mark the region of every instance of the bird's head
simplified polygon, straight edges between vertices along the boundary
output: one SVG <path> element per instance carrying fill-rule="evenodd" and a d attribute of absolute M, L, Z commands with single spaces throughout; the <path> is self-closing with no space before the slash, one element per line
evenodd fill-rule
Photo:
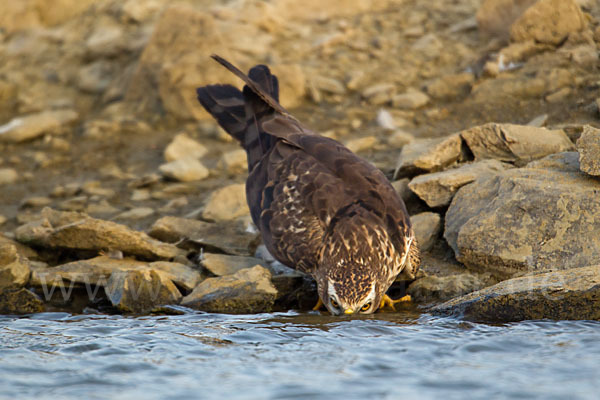
<path fill-rule="evenodd" d="M 354 260 L 330 260 L 322 265 L 322 273 L 317 276 L 318 291 L 322 302 L 333 315 L 354 314 L 370 314 L 376 311 L 387 288 L 382 287 L 378 275 L 366 265 L 358 263 Z"/>

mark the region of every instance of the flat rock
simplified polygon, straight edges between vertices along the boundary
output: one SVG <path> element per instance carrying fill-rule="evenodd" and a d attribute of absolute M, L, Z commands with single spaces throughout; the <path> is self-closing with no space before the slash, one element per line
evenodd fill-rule
<path fill-rule="evenodd" d="M 190 219 L 167 216 L 160 219 L 154 223 L 149 234 L 155 238 L 167 242 L 174 242 L 185 240 L 190 247 L 197 249 L 204 249 L 204 251 L 215 251 L 235 255 L 241 255 L 245 256 L 254 254 L 259 241 L 259 232 L 248 230 L 247 227 L 238 222 L 220 223 L 212 223 Z"/>
<path fill-rule="evenodd" d="M 213 191 L 209 197 L 202 213 L 202 218 L 211 221 L 226 221 L 251 214 L 250 213 L 246 200 L 245 184 L 232 184 Z"/>
<path fill-rule="evenodd" d="M 119 250 L 125 254 L 137 256 L 147 260 L 164 259 L 172 259 L 181 255 L 186 255 L 185 251 L 171 244 L 161 242 L 150 238 L 147 234 L 133 230 L 123 225 L 108 221 L 92 218 L 83 213 L 73 212 L 61 212 L 45 207 L 41 213 L 41 219 L 21 226 L 15 230 L 15 235 L 17 240 L 23 243 L 46 248 L 56 249 L 101 251 L 106 250 Z"/>
<path fill-rule="evenodd" d="M 9 168 L 0 168 L 0 185 L 10 184 L 15 183 L 18 179 L 18 174 L 15 169 Z"/>
<path fill-rule="evenodd" d="M 483 0 L 477 12 L 476 17 L 479 30 L 485 34 L 497 36 L 501 38 L 508 38 L 510 28 L 514 21 L 520 17 L 525 10 L 538 0 Z"/>
<path fill-rule="evenodd" d="M 511 166 L 496 160 L 485 160 L 463 165 L 457 168 L 421 175 L 412 179 L 408 185 L 410 189 L 430 207 L 438 207 L 448 205 L 459 188 L 482 177 L 488 177 L 503 171 Z"/>
<path fill-rule="evenodd" d="M 397 108 L 404 109 L 414 110 L 424 106 L 429 103 L 429 96 L 422 92 L 417 90 L 413 90 L 405 93 L 400 94 L 396 95 L 392 98 L 392 105 Z"/>
<path fill-rule="evenodd" d="M 43 312 L 45 307 L 43 301 L 34 293 L 24 288 L 14 289 L 0 290 L 0 314 L 26 314 Z"/>
<path fill-rule="evenodd" d="M 459 133 L 477 160 L 486 159 L 494 159 L 521 164 L 556 153 L 574 150 L 574 145 L 562 129 L 552 130 L 530 126 L 525 126 L 510 124 L 489 123 L 484 125 L 471 128 Z"/>
<path fill-rule="evenodd" d="M 537 42 L 558 45 L 564 41 L 570 33 L 582 30 L 587 24 L 585 18 L 575 0 L 539 0 L 525 11 L 512 25 L 510 31 L 510 36 L 511 40 L 516 42 L 534 40 Z"/>
<path fill-rule="evenodd" d="M 209 171 L 198 159 L 191 157 L 182 158 L 159 166 L 159 170 L 165 177 L 179 181 L 184 182 L 196 181 L 204 179 L 209 176 Z"/>
<path fill-rule="evenodd" d="M 140 314 L 149 312 L 160 306 L 174 304 L 178 304 L 182 297 L 180 292 L 170 279 L 163 274 L 153 270 L 147 270 L 145 271 L 115 271 L 110 277 L 105 287 L 105 293 L 112 304 L 122 312 Z"/>
<path fill-rule="evenodd" d="M 25 286 L 29 282 L 30 274 L 30 270 L 27 259 L 19 254 L 17 247 L 10 243 L 6 242 L 0 242 L 0 291 L 7 289 L 12 289 Z"/>
<path fill-rule="evenodd" d="M 485 280 L 478 275 L 468 272 L 445 276 L 441 276 L 431 275 L 420 278 L 411 283 L 407 290 L 415 302 L 422 303 L 428 303 L 444 301 L 476 291 L 485 287 Z"/>
<path fill-rule="evenodd" d="M 11 142 L 21 142 L 33 139 L 48 133 L 55 133 L 73 124 L 78 120 L 79 116 L 77 112 L 73 110 L 58 110 L 56 111 L 44 111 L 39 113 L 15 118 L 4 125 L 0 126 L 0 141 Z"/>
<path fill-rule="evenodd" d="M 166 148 L 164 152 L 164 157 L 166 161 L 170 162 L 190 157 L 191 158 L 199 159 L 205 155 L 208 151 L 206 147 L 184 133 L 177 134 Z"/>
<path fill-rule="evenodd" d="M 459 189 L 446 213 L 444 237 L 454 250 L 458 260 L 474 271 L 488 272 L 502 279 L 524 274 L 552 269 L 567 269 L 594 264 L 600 258 L 600 226 L 597 219 L 600 212 L 598 197 L 600 182 L 579 171 L 577 152 L 556 154 L 530 164 L 525 168 L 506 170 L 491 178 L 478 180 Z"/>
<path fill-rule="evenodd" d="M 203 253 L 200 264 L 214 275 L 219 276 L 231 275 L 243 269 L 249 268 L 257 265 L 261 265 L 268 269 L 267 263 L 261 259 L 254 257 L 240 256 L 212 253 Z"/>
<path fill-rule="evenodd" d="M 600 176 L 600 129 L 599 129 L 586 125 L 581 135 L 577 141 L 577 149 L 579 153 L 580 170 L 592 176 Z"/>
<path fill-rule="evenodd" d="M 412 197 L 414 196 L 413 192 L 410 190 L 409 185 L 410 179 L 408 178 L 404 178 L 391 182 L 391 185 L 400 196 L 405 203 Z"/>
<path fill-rule="evenodd" d="M 151 216 L 155 213 L 154 209 L 147 207 L 137 207 L 121 213 L 114 217 L 118 219 L 136 220 L 141 219 Z"/>
<path fill-rule="evenodd" d="M 195 288 L 191 294 L 183 298 L 181 305 L 209 312 L 228 313 L 258 313 L 271 311 L 277 296 L 277 290 L 271 282 L 271 273 L 265 268 L 258 265 L 251 268 L 243 269 L 232 275 L 206 279 Z"/>
<path fill-rule="evenodd" d="M 511 322 L 515 321 L 547 319 L 558 320 L 600 320 L 600 266 L 596 265 L 566 270 L 535 274 L 511 279 L 452 300 L 435 307 L 431 311 L 437 314 L 452 315 L 460 315 L 469 320 L 489 322 Z"/>
<path fill-rule="evenodd" d="M 405 174 L 413 174 L 417 172 L 428 171 L 432 172 L 441 170 L 460 161 L 464 158 L 462 147 L 462 140 L 459 134 L 454 134 L 447 137 L 434 139 L 421 139 L 405 145 L 402 149 L 396 167 L 395 178 Z"/>
<path fill-rule="evenodd" d="M 410 217 L 411 222 L 420 251 L 428 251 L 436 241 L 441 230 L 441 217 L 438 213 L 430 212 L 423 212 Z"/>

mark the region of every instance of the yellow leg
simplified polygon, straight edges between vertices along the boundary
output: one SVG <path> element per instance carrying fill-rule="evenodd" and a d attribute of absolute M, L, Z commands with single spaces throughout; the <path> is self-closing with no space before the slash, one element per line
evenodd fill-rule
<path fill-rule="evenodd" d="M 387 294 L 382 298 L 379 309 L 385 308 L 383 307 L 388 306 L 393 310 L 395 310 L 395 304 L 403 302 L 408 302 L 412 301 L 411 297 L 410 295 L 406 295 L 399 299 L 395 300 L 392 300 Z"/>
<path fill-rule="evenodd" d="M 320 297 L 319 298 L 317 304 L 312 308 L 314 309 L 312 310 L 317 311 L 324 307 L 324 303 L 322 301 Z"/>

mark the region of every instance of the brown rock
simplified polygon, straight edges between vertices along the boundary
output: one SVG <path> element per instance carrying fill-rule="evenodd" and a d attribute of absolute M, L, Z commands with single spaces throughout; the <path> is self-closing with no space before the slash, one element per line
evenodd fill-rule
<path fill-rule="evenodd" d="M 395 174 L 395 178 L 406 174 L 409 175 L 421 171 L 438 171 L 460 161 L 464 158 L 462 148 L 462 140 L 459 134 L 454 134 L 447 137 L 435 139 L 425 139 L 417 140 L 404 146 L 401 151 L 397 164 Z"/>
<path fill-rule="evenodd" d="M 105 250 L 119 250 L 126 254 L 135 255 L 147 259 L 171 259 L 181 255 L 185 255 L 186 252 L 170 244 L 160 242 L 149 237 L 144 233 L 135 231 L 125 226 L 112 222 L 92 218 L 85 214 L 74 212 L 61 212 L 48 208 L 44 208 L 41 213 L 42 219 L 19 227 L 15 232 L 17 240 L 24 243 L 42 247 L 57 249 L 86 250 L 100 251 Z"/>
<path fill-rule="evenodd" d="M 580 137 L 577 141 L 577 149 L 579 153 L 580 170 L 592 176 L 600 176 L 600 129 L 599 129 L 586 125 Z"/>
<path fill-rule="evenodd" d="M 30 270 L 27 259 L 19 254 L 17 248 L 13 244 L 6 242 L 0 242 L 0 292 L 7 289 L 13 289 L 25 286 L 29 282 L 30 274 Z"/>
<path fill-rule="evenodd" d="M 188 157 L 173 161 L 159 166 L 159 170 L 165 177 L 184 182 L 189 182 L 201 180 L 207 178 L 209 175 L 209 170 L 198 160 L 192 157 Z"/>
<path fill-rule="evenodd" d="M 271 273 L 265 268 L 258 265 L 251 268 L 243 269 L 232 275 L 214 278 L 208 278 L 197 286 L 190 295 L 185 297 L 180 304 L 205 311 L 223 313 L 258 313 L 271 311 L 278 292 L 271 282 Z"/>
<path fill-rule="evenodd" d="M 513 22 L 520 17 L 525 10 L 538 0 L 484 0 L 478 10 L 476 16 L 479 30 L 490 35 L 495 35 L 504 38 L 508 38 L 509 33 L 509 29 Z"/>
<path fill-rule="evenodd" d="M 18 174 L 14 169 L 10 168 L 0 168 L 0 185 L 10 184 L 15 183 L 18 179 Z"/>
<path fill-rule="evenodd" d="M 177 134 L 166 148 L 164 152 L 164 157 L 167 162 L 170 162 L 186 158 L 193 158 L 198 159 L 205 155 L 208 151 L 206 147 L 184 133 Z"/>
<path fill-rule="evenodd" d="M 43 312 L 45 307 L 43 301 L 34 293 L 24 288 L 8 290 L 0 290 L 0 314 L 25 314 Z"/>
<path fill-rule="evenodd" d="M 428 95 L 436 99 L 444 100 L 468 95 L 475 80 L 473 73 L 461 73 L 455 74 L 448 75 L 438 78 L 426 86 L 426 90 Z"/>
<path fill-rule="evenodd" d="M 496 174 L 511 166 L 495 160 L 484 160 L 477 162 L 463 165 L 457 168 L 447 170 L 418 176 L 412 179 L 408 186 L 414 193 L 427 203 L 428 207 L 438 207 L 448 205 L 459 188 L 481 177 L 488 177 Z"/>
<path fill-rule="evenodd" d="M 25 116 L 19 117 L 13 119 L 5 125 L 0 126 L 0 142 L 21 142 L 33 139 L 45 134 L 59 132 L 63 129 L 67 128 L 76 122 L 79 118 L 78 113 L 72 110 L 58 110 L 56 111 L 45 111 L 38 113 Z"/>
<path fill-rule="evenodd" d="M 267 264 L 262 260 L 254 257 L 239 256 L 211 253 L 203 253 L 200 263 L 201 265 L 213 274 L 217 276 L 221 276 L 230 275 L 239 272 L 240 270 L 252 267 L 256 265 L 261 265 L 266 268 L 268 268 Z"/>
<path fill-rule="evenodd" d="M 491 322 L 511 322 L 515 321 L 547 319 L 558 320 L 600 320 L 600 308 L 598 304 L 600 297 L 600 266 L 596 265 L 562 271 L 556 271 L 525 276 L 508 280 L 486 288 L 452 300 L 435 307 L 431 311 L 437 314 L 461 315 L 468 320 Z"/>
<path fill-rule="evenodd" d="M 528 8 L 513 24 L 510 30 L 510 36 L 512 41 L 525 41 L 533 39 L 537 42 L 558 45 L 572 32 L 582 30 L 587 24 L 583 15 L 579 7 L 574 0 L 538 0 L 535 4 Z"/>
<path fill-rule="evenodd" d="M 209 197 L 202 213 L 202 218 L 211 221 L 226 221 L 250 214 L 246 199 L 245 184 L 232 184 L 218 189 L 211 193 Z"/>
<path fill-rule="evenodd" d="M 564 131 L 509 124 L 488 123 L 484 125 L 468 129 L 459 133 L 477 160 L 493 158 L 498 160 L 523 164 L 529 161 L 541 158 L 550 154 L 573 150 L 574 146 L 567 136 Z"/>
<path fill-rule="evenodd" d="M 475 274 L 466 272 L 460 274 L 444 276 L 436 276 L 434 275 L 422 277 L 411 283 L 407 291 L 416 302 L 421 303 L 427 303 L 444 301 L 473 292 L 485 287 L 485 281 Z"/>

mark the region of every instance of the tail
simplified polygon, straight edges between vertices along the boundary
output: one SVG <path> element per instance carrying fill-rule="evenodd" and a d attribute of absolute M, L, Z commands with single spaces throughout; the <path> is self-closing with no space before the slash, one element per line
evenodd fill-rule
<path fill-rule="evenodd" d="M 264 65 L 258 65 L 252 68 L 247 75 L 219 56 L 213 54 L 212 58 L 227 68 L 246 83 L 242 92 L 230 85 L 212 85 L 201 87 L 197 89 L 198 100 L 202 105 L 217 121 L 222 128 L 238 141 L 247 152 L 249 171 L 274 144 L 274 138 L 262 130 L 261 122 L 271 117 L 276 113 L 289 115 L 285 109 L 278 103 L 278 81 L 275 75 L 271 74 L 269 68 Z"/>

